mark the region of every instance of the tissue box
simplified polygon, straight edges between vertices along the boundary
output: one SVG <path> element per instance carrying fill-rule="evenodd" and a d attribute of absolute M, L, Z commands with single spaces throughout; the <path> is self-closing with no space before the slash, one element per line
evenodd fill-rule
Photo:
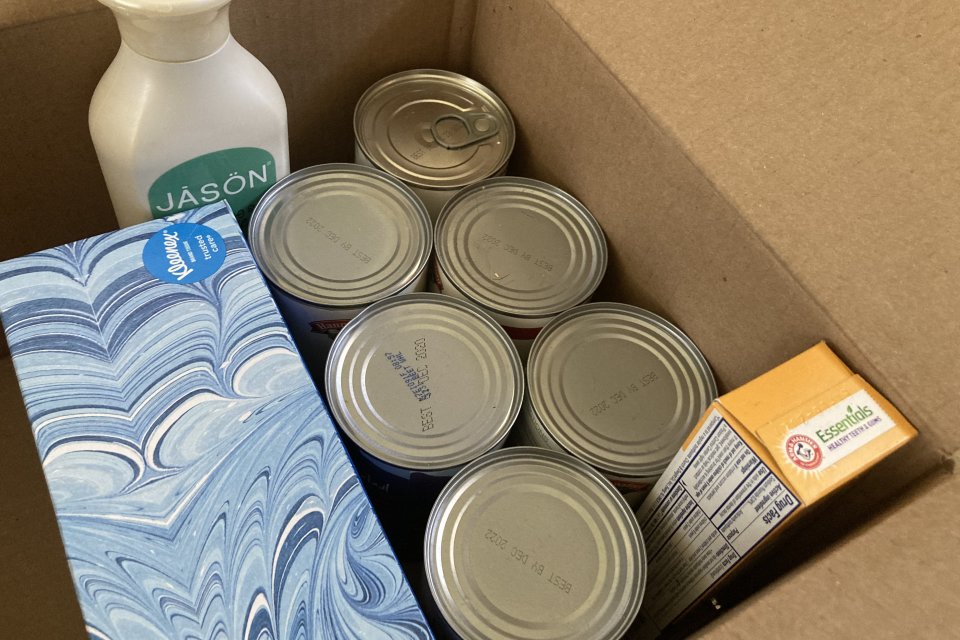
<path fill-rule="evenodd" d="M 423 638 L 431 635 L 337 435 L 255 265 L 228 205 L 221 203 L 0 263 L 0 311 L 89 635 L 93 638 Z"/>

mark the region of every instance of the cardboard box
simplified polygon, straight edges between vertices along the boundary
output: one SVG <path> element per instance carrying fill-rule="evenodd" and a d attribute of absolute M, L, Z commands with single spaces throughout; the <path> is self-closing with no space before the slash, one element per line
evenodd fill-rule
<path fill-rule="evenodd" d="M 644 637 L 656 637 L 696 602 L 709 595 L 716 585 L 738 570 L 783 528 L 797 520 L 806 510 L 913 439 L 918 433 L 904 416 L 864 380 L 852 372 L 822 343 L 714 401 L 636 513 L 647 546 L 648 578 L 641 614 Z"/>
<path fill-rule="evenodd" d="M 281 637 L 430 637 L 428 627 L 339 438 L 248 249 L 230 207 L 224 202 L 0 263 L 0 312 L 55 510 L 87 633 L 94 638 Z"/>
<path fill-rule="evenodd" d="M 958 541 L 960 483 L 950 471 L 960 438 L 955 418 L 960 408 L 960 265 L 952 238 L 959 237 L 960 97 L 953 53 L 960 45 L 960 6 L 944 0 L 907 4 L 884 0 L 870 4 L 692 0 L 683 4 L 612 0 L 365 0 L 330 2 L 234 0 L 231 11 L 234 35 L 274 72 L 288 100 L 292 167 L 352 158 L 351 109 L 365 88 L 388 73 L 416 67 L 448 68 L 472 75 L 498 92 L 510 106 L 518 126 L 518 145 L 509 171 L 555 183 L 583 200 L 603 226 L 611 248 L 609 274 L 598 297 L 638 304 L 667 317 L 691 335 L 714 368 L 721 389 L 733 389 L 823 339 L 918 426 L 921 436 L 841 492 L 853 496 L 837 509 L 828 502 L 773 545 L 790 553 L 773 553 L 712 597 L 726 614 L 697 632 L 706 637 L 748 637 L 765 628 L 800 637 L 942 635 L 960 620 Z M 114 19 L 93 0 L 13 0 L 0 6 L 0 148 L 3 222 L 0 257 L 6 259 L 110 230 L 115 222 L 87 131 L 86 109 L 96 83 L 120 45 Z M 0 445 L 0 487 L 17 486 L 1 502 L 0 558 L 4 565 L 2 618 L 30 637 L 84 637 L 54 519 L 9 365 L 0 368 L 0 393 L 10 411 Z M 829 585 L 843 592 L 844 614 L 811 605 Z M 699 625 L 717 617 L 714 602 L 706 602 Z"/>

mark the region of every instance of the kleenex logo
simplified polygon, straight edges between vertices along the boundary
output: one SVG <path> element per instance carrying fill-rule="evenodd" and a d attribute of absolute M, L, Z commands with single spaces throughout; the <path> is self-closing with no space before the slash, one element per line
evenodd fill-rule
<path fill-rule="evenodd" d="M 188 267 L 181 256 L 179 248 L 179 234 L 175 231 L 171 232 L 164 229 L 163 234 L 164 238 L 163 243 L 166 257 L 170 265 L 167 270 L 171 274 L 176 277 L 177 281 L 181 281 L 187 276 L 195 271 Z"/>
<path fill-rule="evenodd" d="M 224 262 L 226 255 L 226 247 L 223 238 L 213 229 L 204 225 L 184 223 L 179 223 L 166 227 L 155 234 L 147 241 L 142 254 L 144 265 L 149 272 L 160 280 L 173 283 L 187 284 L 199 281 L 214 274 Z"/>

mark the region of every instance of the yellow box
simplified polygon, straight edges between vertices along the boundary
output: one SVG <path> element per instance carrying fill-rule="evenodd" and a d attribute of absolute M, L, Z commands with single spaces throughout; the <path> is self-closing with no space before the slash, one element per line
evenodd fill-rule
<path fill-rule="evenodd" d="M 821 343 L 714 401 L 637 512 L 647 548 L 648 576 L 640 623 L 644 636 L 654 637 L 731 575 L 741 562 L 805 509 L 860 474 L 916 436 L 918 432 L 895 407 Z"/>

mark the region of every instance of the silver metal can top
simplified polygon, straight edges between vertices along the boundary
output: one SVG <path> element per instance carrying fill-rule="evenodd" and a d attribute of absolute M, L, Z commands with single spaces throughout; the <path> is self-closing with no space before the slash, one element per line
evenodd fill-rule
<path fill-rule="evenodd" d="M 394 74 L 377 82 L 361 96 L 354 113 L 355 137 L 362 152 L 375 166 L 408 183 L 431 189 L 458 189 L 496 174 L 504 168 L 513 150 L 515 139 L 514 123 L 507 107 L 490 89 L 464 75 L 442 70 L 419 69 Z"/>
<path fill-rule="evenodd" d="M 249 230 L 250 250 L 267 279 L 287 294 L 314 304 L 333 307 L 361 307 L 401 291 L 412 283 L 427 266 L 432 248 L 433 231 L 425 208 L 413 192 L 399 181 L 379 171 L 354 164 L 325 164 L 306 168 L 289 175 L 266 192 L 252 214 Z"/>
<path fill-rule="evenodd" d="M 604 640 L 622 637 L 639 610 L 646 581 L 646 556 L 640 529 L 626 502 L 615 488 L 594 469 L 566 454 L 530 447 L 512 447 L 487 454 L 461 470 L 444 489 L 430 514 L 425 541 L 425 570 L 436 604 L 452 629 L 464 639 L 511 638 L 535 638 L 539 640 Z"/>
<path fill-rule="evenodd" d="M 345 434 L 366 452 L 383 461 L 401 468 L 426 471 L 455 468 L 502 444 L 518 414 L 522 402 L 524 385 L 521 361 L 511 340 L 495 321 L 472 304 L 437 294 L 404 294 L 370 305 L 343 329 L 335 341 L 327 362 L 325 381 L 330 410 Z"/>
<path fill-rule="evenodd" d="M 567 451 L 604 472 L 621 476 L 648 477 L 661 474 L 717 393 L 715 381 L 706 360 L 689 337 L 660 316 L 630 305 L 603 302 L 584 305 L 557 316 L 536 338 L 527 364 L 529 403 L 547 431 Z"/>
<path fill-rule="evenodd" d="M 508 315 L 524 317 L 542 317 L 555 315 L 589 299 L 603 278 L 607 263 L 607 247 L 600 225 L 583 205 L 564 191 L 540 181 L 515 177 L 500 177 L 487 180 L 461 191 L 444 208 L 437 223 L 435 240 L 437 259 L 446 279 L 469 298 L 490 309 Z"/>

